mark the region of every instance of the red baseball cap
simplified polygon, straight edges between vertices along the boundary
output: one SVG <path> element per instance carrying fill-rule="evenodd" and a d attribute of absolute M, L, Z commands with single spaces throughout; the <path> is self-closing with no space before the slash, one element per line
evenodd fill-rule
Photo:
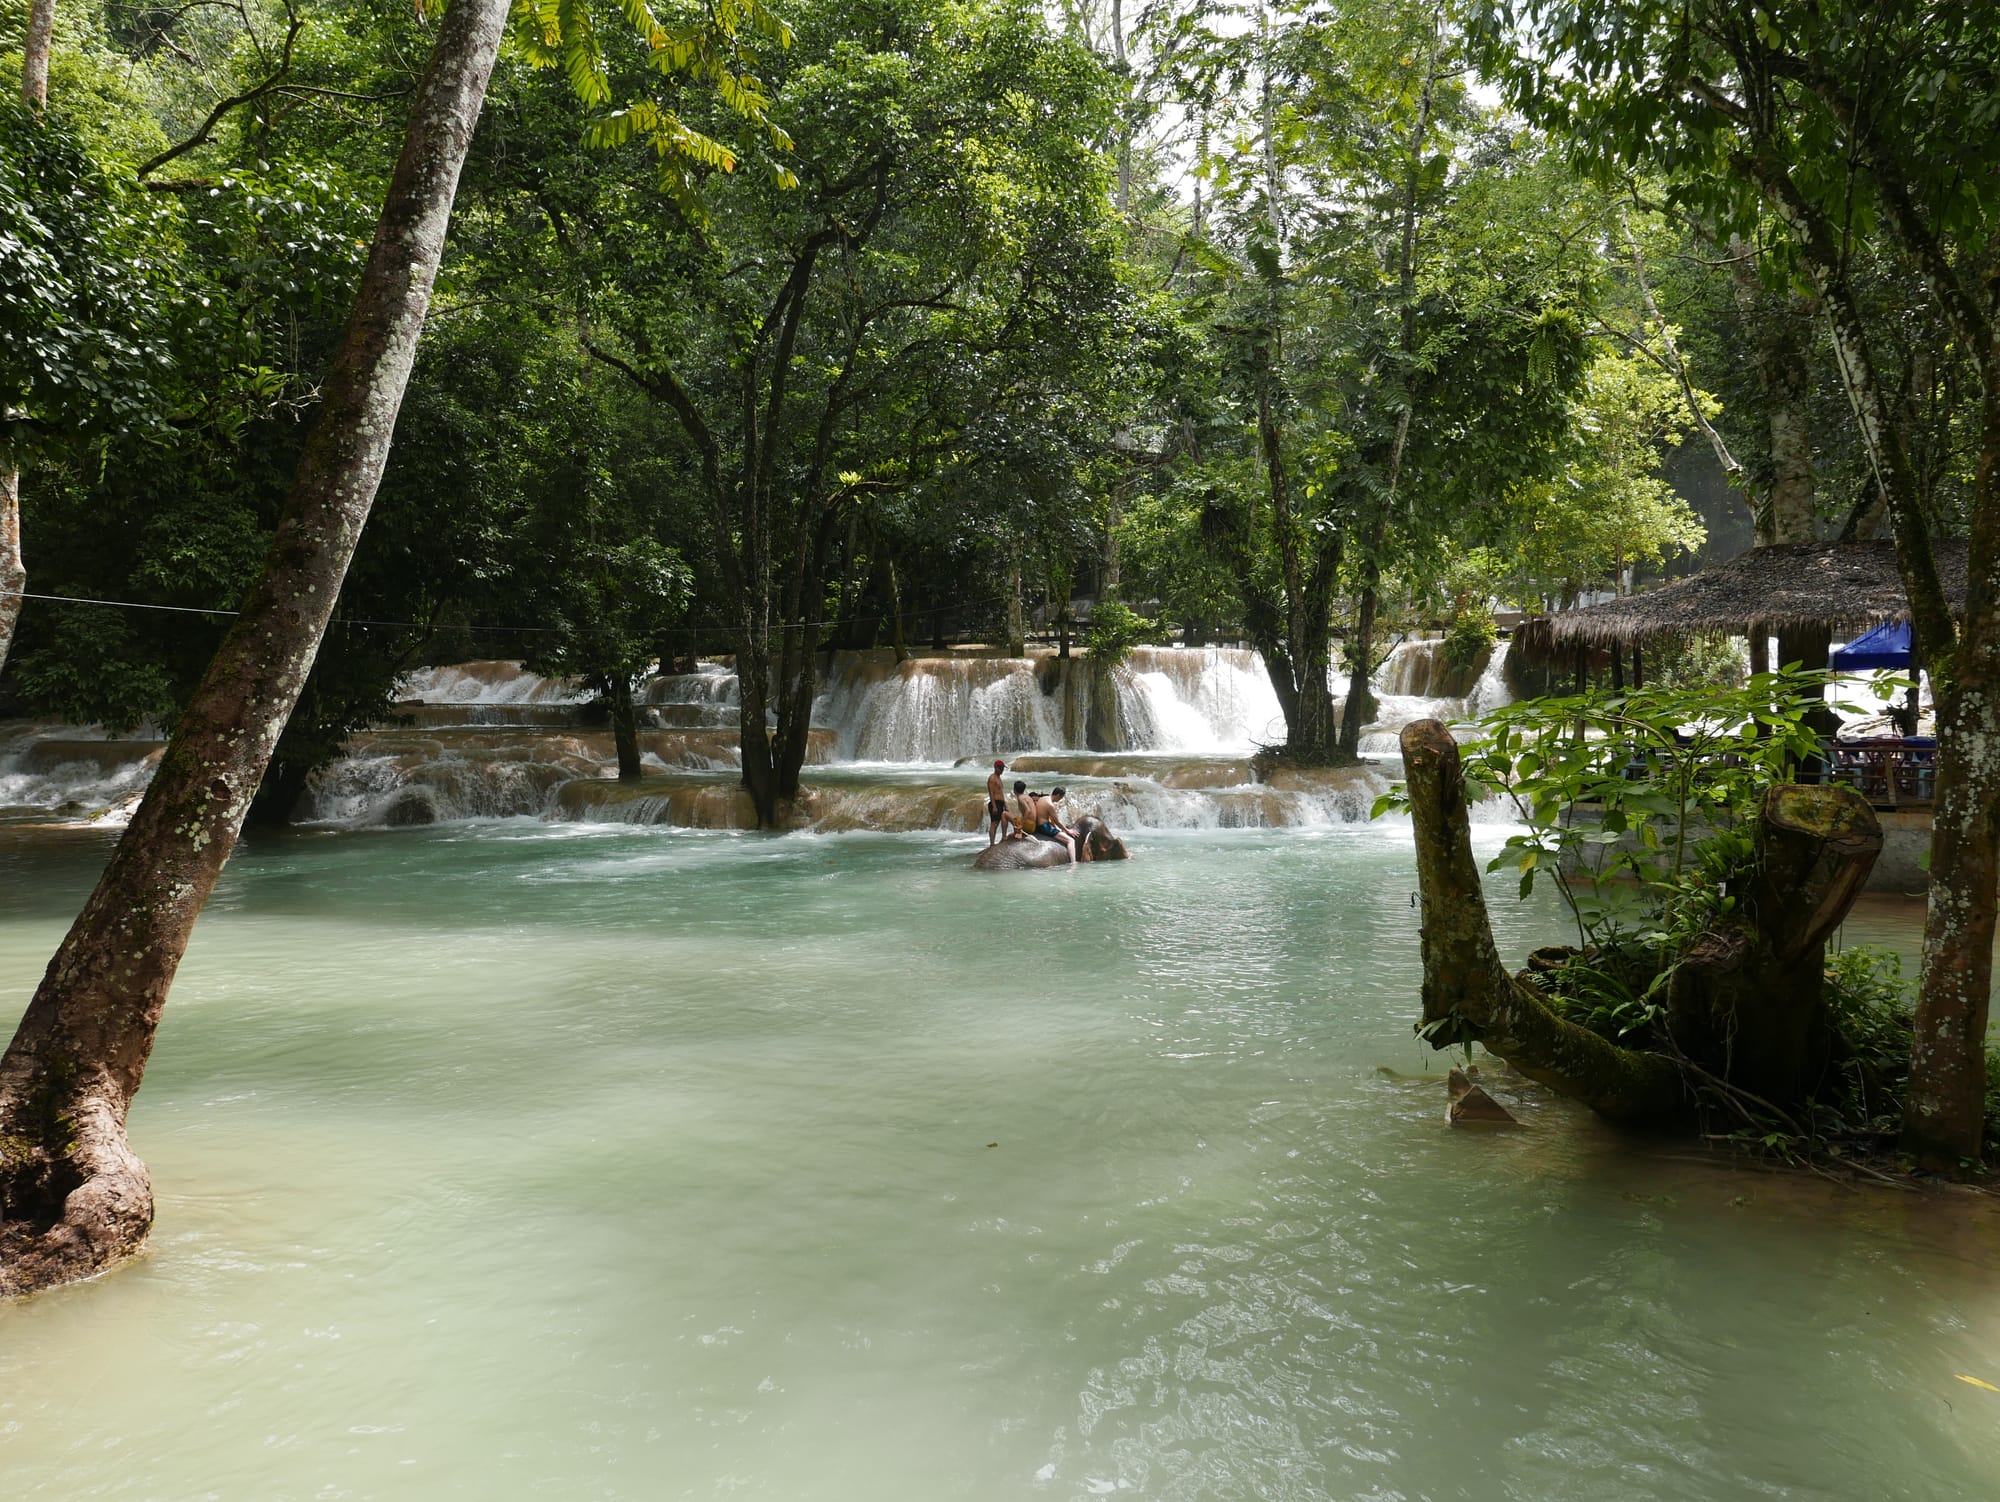
<path fill-rule="evenodd" d="M 1006 765 L 1004 760 L 996 758 L 993 764 L 996 770 L 1004 770 Z"/>

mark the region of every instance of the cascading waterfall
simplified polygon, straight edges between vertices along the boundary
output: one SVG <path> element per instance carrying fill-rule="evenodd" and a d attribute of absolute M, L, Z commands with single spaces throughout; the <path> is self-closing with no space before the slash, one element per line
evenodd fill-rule
<path fill-rule="evenodd" d="M 1097 705 L 1098 677 L 1084 658 L 970 656 L 910 659 L 898 665 L 884 653 L 841 654 L 816 708 L 816 720 L 839 733 L 842 759 L 870 762 L 935 763 L 1035 749 L 1087 749 L 1091 722 L 1115 729 L 1115 737 L 1095 750 L 1238 754 L 1282 737 L 1282 721 L 1275 694 L 1255 654 L 1235 648 L 1168 649 L 1139 647 L 1108 674 L 1113 706 Z"/>
<path fill-rule="evenodd" d="M 398 686 L 398 699 L 431 704 L 577 704 L 591 697 L 589 693 L 571 680 L 548 678 L 526 671 L 518 661 L 488 660 L 419 669 L 405 676 Z"/>
<path fill-rule="evenodd" d="M 69 819 L 123 821 L 136 805 L 159 762 L 164 743 L 157 739 L 122 739 L 65 726 L 25 725 L 0 728 L 0 810 L 31 818 L 54 816 Z"/>
<path fill-rule="evenodd" d="M 1364 728 L 1359 750 L 1368 755 L 1397 755 L 1401 730 L 1418 719 L 1437 718 L 1450 722 L 1468 720 L 1511 701 L 1504 679 L 1504 665 L 1509 643 L 1497 642 L 1470 663 L 1456 667 L 1445 658 L 1446 643 L 1439 639 L 1419 639 L 1400 642 L 1377 671 L 1372 683 L 1377 708 L 1374 720 Z"/>
<path fill-rule="evenodd" d="M 900 664 L 875 653 L 841 655 L 815 707 L 815 720 L 836 732 L 842 760 L 901 763 L 949 763 L 965 757 L 1007 754 L 1018 750 L 1065 746 L 1062 696 L 1045 693 L 1034 660 L 987 657 L 911 658 Z"/>
<path fill-rule="evenodd" d="M 1285 733 L 1277 699 L 1258 656 L 1244 649 L 1139 647 L 1106 675 L 1082 657 L 959 655 L 894 660 L 889 652 L 837 653 L 816 710 L 808 758 L 816 767 L 796 814 L 809 829 L 977 829 L 981 816 L 980 768 L 950 765 L 1002 755 L 1037 787 L 1066 781 L 1074 806 L 1133 830 L 1333 825 L 1361 820 L 1390 775 L 1372 770 L 1258 773 L 1250 756 Z M 655 677 L 641 692 L 643 780 L 616 783 L 613 738 L 578 683 L 526 673 L 517 662 L 482 661 L 427 668 L 405 678 L 391 722 L 351 738 L 345 756 L 316 773 L 294 817 L 317 824 L 395 826 L 508 816 L 747 829 L 755 820 L 737 781 L 739 681 L 728 662 L 703 662 L 695 673 Z M 160 744 L 43 725 L 0 729 L 0 814 L 122 822 L 136 803 L 159 757 Z M 1363 739 L 1363 751 L 1393 755 L 1401 725 L 1431 714 L 1455 720 L 1505 702 L 1504 644 L 1452 680 L 1435 641 L 1401 643 L 1376 677 L 1380 714 Z"/>

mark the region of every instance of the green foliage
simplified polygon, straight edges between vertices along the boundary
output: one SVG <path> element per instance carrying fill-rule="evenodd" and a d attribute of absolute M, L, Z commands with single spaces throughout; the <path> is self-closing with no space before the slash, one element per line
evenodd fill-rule
<path fill-rule="evenodd" d="M 1489 652 L 1497 640 L 1497 629 L 1491 612 L 1482 603 L 1476 606 L 1467 606 L 1454 615 L 1444 638 L 1442 654 L 1447 664 L 1458 670 L 1467 669 Z"/>
<path fill-rule="evenodd" d="M 171 213 L 93 157 L 81 135 L 60 115 L 43 119 L 11 97 L 0 102 L 0 449 L 27 450 L 62 432 L 103 436 L 161 432 L 169 400 L 172 288 L 154 254 Z"/>
<path fill-rule="evenodd" d="M 1704 637 L 1647 649 L 1644 661 L 1645 676 L 1649 684 L 1668 689 L 1697 690 L 1716 688 L 1735 689 L 1743 685 L 1748 673 L 1748 663 L 1742 647 L 1729 638 Z"/>
<path fill-rule="evenodd" d="M 1542 591 L 1568 597 L 1583 589 L 1617 584 L 1625 570 L 1701 546 L 1707 532 L 1690 507 L 1659 477 L 1664 459 L 1692 426 L 1681 394 L 1673 379 L 1647 356 L 1602 352 L 1592 362 L 1574 402 L 1558 469 L 1515 488 L 1509 504 L 1517 509 L 1516 589 L 1530 597 Z"/>
<path fill-rule="evenodd" d="M 1892 1147 L 1902 1129 L 1904 1096 L 1908 1083 L 1914 1015 L 1911 983 L 1904 977 L 1901 956 L 1885 948 L 1856 945 L 1826 955 L 1823 996 L 1838 1043 L 1832 1067 L 1806 1114 L 1810 1130 L 1819 1140 L 1880 1150 Z M 1987 1048 L 1985 1134 L 1988 1151 L 2000 1146 L 2000 1047 Z"/>
<path fill-rule="evenodd" d="M 530 670 L 550 675 L 580 677 L 603 689 L 621 678 L 629 686 L 650 669 L 659 641 L 686 610 L 691 580 L 685 564 L 674 550 L 647 538 L 607 546 L 576 540 L 562 570 L 543 584 L 544 603 L 536 618 L 549 629 L 528 657 Z"/>
<path fill-rule="evenodd" d="M 97 724 L 120 734 L 144 725 L 167 725 L 178 708 L 176 687 L 160 663 L 138 648 L 139 626 L 125 612 L 96 608 L 70 608 L 58 616 L 51 634 L 18 668 L 18 690 L 41 712 L 78 725 Z"/>
<path fill-rule="evenodd" d="M 774 122 L 770 89 L 747 66 L 745 46 L 761 44 L 780 51 L 793 43 L 792 28 L 762 0 L 723 0 L 664 22 L 647 0 L 616 0 L 616 20 L 605 16 L 588 0 L 513 0 L 510 34 L 521 56 L 533 67 L 559 70 L 584 106 L 600 110 L 611 103 L 617 86 L 613 54 L 619 20 L 624 23 L 626 45 L 636 44 L 641 68 L 675 84 L 684 79 L 702 86 L 726 113 L 759 129 L 766 143 L 777 152 L 789 151 L 792 139 Z M 733 173 L 739 154 L 716 135 L 690 125 L 681 110 L 657 98 L 645 96 L 596 118 L 584 132 L 587 145 L 612 150 L 637 140 L 645 143 L 658 164 L 657 186 L 695 223 L 706 223 L 708 214 L 696 191 L 696 177 L 703 169 Z M 784 187 L 797 186 L 790 168 L 773 163 L 773 178 Z"/>
<path fill-rule="evenodd" d="M 1575 952 L 1537 975 L 1543 993 L 1560 1015 L 1617 1043 L 1643 1047 L 1662 1013 L 1669 969 L 1662 969 L 1656 949 L 1628 940 Z"/>
<path fill-rule="evenodd" d="M 1093 608 L 1086 642 L 1092 661 L 1106 667 L 1116 666 L 1128 656 L 1132 648 L 1152 638 L 1157 630 L 1157 623 L 1137 615 L 1130 607 L 1118 600 L 1099 601 Z"/>
<path fill-rule="evenodd" d="M 1649 688 L 1527 700 L 1495 710 L 1480 722 L 1480 734 L 1463 752 L 1468 795 L 1505 797 L 1523 824 L 1488 868 L 1516 870 L 1525 899 L 1543 874 L 1555 881 L 1585 942 L 1602 942 L 1630 925 L 1636 913 L 1655 921 L 1697 896 L 1684 885 L 1714 867 L 1716 888 L 1726 885 L 1734 848 L 1733 841 L 1768 786 L 1786 779 L 1796 761 L 1819 750 L 1808 716 L 1822 703 L 1824 677 L 1795 671 L 1756 675 L 1740 690 Z M 1407 807 L 1407 793 L 1399 787 L 1376 801 L 1375 813 Z M 1583 879 L 1581 891 L 1558 873 Z"/>

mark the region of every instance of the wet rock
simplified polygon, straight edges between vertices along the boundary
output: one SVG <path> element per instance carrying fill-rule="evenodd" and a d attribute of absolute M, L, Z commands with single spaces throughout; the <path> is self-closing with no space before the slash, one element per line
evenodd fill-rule
<path fill-rule="evenodd" d="M 402 790 L 382 808 L 380 815 L 383 824 L 392 828 L 422 827 L 437 822 L 437 810 L 427 789 L 413 787 Z"/>
<path fill-rule="evenodd" d="M 1480 1085 L 1474 1082 L 1462 1068 L 1453 1067 L 1446 1078 L 1449 1098 L 1448 1119 L 1452 1125 L 1488 1124 L 1499 1125 L 1518 1125 L 1518 1121 Z"/>

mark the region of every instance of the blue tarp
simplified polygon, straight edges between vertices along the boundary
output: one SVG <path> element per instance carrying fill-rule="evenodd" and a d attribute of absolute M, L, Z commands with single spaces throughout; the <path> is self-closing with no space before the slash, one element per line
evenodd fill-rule
<path fill-rule="evenodd" d="M 1911 636 L 1909 623 L 1891 622 L 1876 627 L 1844 646 L 1834 649 L 1829 656 L 1829 667 L 1837 671 L 1857 671 L 1875 669 L 1906 669 L 1911 663 Z"/>

